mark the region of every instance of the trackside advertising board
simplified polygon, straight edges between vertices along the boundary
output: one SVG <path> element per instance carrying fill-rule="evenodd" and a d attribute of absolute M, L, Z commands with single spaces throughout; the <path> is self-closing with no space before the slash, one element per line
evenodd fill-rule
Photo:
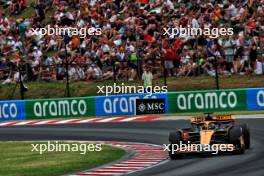
<path fill-rule="evenodd" d="M 264 88 L 250 88 L 252 89 L 247 89 L 247 110 L 264 110 Z"/>
<path fill-rule="evenodd" d="M 245 110 L 247 109 L 246 102 L 246 89 L 234 89 L 232 90 L 216 90 L 196 91 L 192 91 L 178 92 L 168 93 L 169 105 L 169 113 L 190 112 L 209 112 L 234 111 Z"/>
<path fill-rule="evenodd" d="M 48 99 L 30 100 L 26 101 L 26 115 L 27 119 L 33 119 L 52 118 L 58 118 L 79 117 L 86 117 L 93 116 L 95 115 L 94 108 L 94 98 L 92 97 L 86 97 L 82 98 L 72 98 L 52 99 Z"/>
<path fill-rule="evenodd" d="M 154 114 L 165 114 L 165 108 L 166 106 L 165 99 L 136 99 L 136 115 Z"/>
<path fill-rule="evenodd" d="M 153 94 L 150 96 L 147 94 L 132 94 L 104 96 L 99 96 L 95 97 L 96 116 L 110 116 L 135 115 L 136 113 L 136 99 L 156 99 L 158 98 L 165 99 L 165 113 L 169 112 L 168 111 L 168 107 L 167 104 L 168 102 L 167 93 L 161 93 L 159 94 Z"/>
<path fill-rule="evenodd" d="M 0 101 L 0 121 L 33 119 L 56 118 L 86 117 L 97 116 L 113 116 L 136 115 L 136 99 L 165 99 L 165 113 L 199 112 L 222 112 L 235 111 L 258 110 L 264 110 L 264 88 L 250 88 L 248 89 L 211 90 L 201 91 L 191 91 L 175 92 L 147 95 L 149 94 L 123 94 L 107 96 L 68 98 L 46 99 L 7 101 Z"/>
<path fill-rule="evenodd" d="M 9 120 L 24 120 L 26 118 L 25 107 L 25 102 L 23 101 L 17 100 L 19 101 L 0 101 L 0 121 Z"/>

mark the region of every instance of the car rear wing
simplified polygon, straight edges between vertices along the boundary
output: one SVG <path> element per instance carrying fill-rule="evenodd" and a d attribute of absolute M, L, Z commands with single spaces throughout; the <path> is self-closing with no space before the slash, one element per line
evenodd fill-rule
<path fill-rule="evenodd" d="M 214 117 L 213 116 L 213 120 L 218 121 L 234 121 L 234 116 L 232 115 L 218 115 Z"/>
<path fill-rule="evenodd" d="M 201 123 L 207 121 L 219 121 L 221 122 L 226 121 L 230 122 L 234 121 L 234 116 L 232 115 L 216 115 L 218 116 L 210 117 L 201 117 L 203 116 L 199 117 L 200 116 L 192 117 L 191 119 L 191 123 Z"/>
<path fill-rule="evenodd" d="M 204 117 L 192 117 L 191 120 L 192 123 L 200 123 L 206 121 L 206 118 Z"/>

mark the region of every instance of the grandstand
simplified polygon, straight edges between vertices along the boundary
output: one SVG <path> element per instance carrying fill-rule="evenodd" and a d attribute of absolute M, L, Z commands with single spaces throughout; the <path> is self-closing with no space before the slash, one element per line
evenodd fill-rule
<path fill-rule="evenodd" d="M 185 0 L 168 0 L 164 1 L 142 0 L 133 1 L 129 0 L 35 0 L 0 0 L 0 80 L 2 84 L 14 83 L 19 81 L 19 66 L 24 81 L 52 81 L 65 80 L 68 74 L 70 81 L 111 80 L 122 79 L 131 81 L 140 80 L 145 65 L 149 66 L 155 78 L 169 77 L 209 75 L 213 77 L 217 73 L 224 75 L 264 74 L 264 17 L 263 0 L 243 0 L 229 1 L 195 0 L 191 1 Z M 209 25 L 209 28 L 233 28 L 234 34 L 213 38 L 203 35 L 193 36 L 189 35 L 172 37 L 164 35 L 164 28 L 174 28 L 180 26 L 184 27 L 203 28 Z M 92 35 L 82 38 L 78 35 L 69 35 L 69 41 L 65 42 L 65 35 L 42 35 L 32 32 L 32 29 L 45 28 L 49 25 L 55 27 L 98 28 L 102 30 L 102 35 Z"/>

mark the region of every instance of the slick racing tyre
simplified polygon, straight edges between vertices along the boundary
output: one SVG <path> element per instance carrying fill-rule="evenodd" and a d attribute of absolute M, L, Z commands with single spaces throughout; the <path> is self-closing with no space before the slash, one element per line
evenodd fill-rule
<path fill-rule="evenodd" d="M 171 150 L 169 151 L 168 152 L 168 153 L 171 159 L 174 159 L 181 158 L 182 154 L 176 153 L 174 150 L 174 152 L 172 151 L 173 147 L 171 147 L 175 144 L 179 146 L 180 142 L 182 139 L 181 133 L 178 131 L 174 131 L 176 132 L 170 132 L 169 137 L 170 145 L 169 149 Z"/>
<path fill-rule="evenodd" d="M 245 149 L 249 149 L 250 147 L 250 132 L 248 127 L 247 124 L 241 124 L 243 125 L 239 125 L 241 126 L 244 139 L 245 145 Z"/>
<path fill-rule="evenodd" d="M 244 139 L 242 131 L 242 127 L 238 126 L 236 126 L 232 127 L 229 131 L 229 143 L 234 145 L 235 149 L 233 152 L 235 154 L 243 154 L 245 151 Z"/>

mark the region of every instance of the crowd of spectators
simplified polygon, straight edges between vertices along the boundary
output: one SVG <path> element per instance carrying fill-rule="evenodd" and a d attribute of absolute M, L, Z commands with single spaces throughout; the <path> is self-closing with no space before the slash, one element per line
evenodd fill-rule
<path fill-rule="evenodd" d="M 264 52 L 264 0 L 33 0 L 0 0 L 0 79 L 7 83 L 17 80 L 18 66 L 22 65 L 27 71 L 27 77 L 28 81 L 43 80 L 65 80 L 66 64 L 66 56 L 69 64 L 69 74 L 70 80 L 100 80 L 113 79 L 114 75 L 118 79 L 136 80 L 141 78 L 142 70 L 146 67 L 150 68 L 155 78 L 162 77 L 165 69 L 167 76 L 180 76 L 215 75 L 216 68 L 220 75 L 243 74 L 264 74 Z M 227 35 L 216 38 L 202 35 L 193 36 L 189 35 L 172 37 L 164 34 L 164 28 L 174 28 L 180 26 L 185 27 L 202 28 L 206 26 L 210 28 L 233 28 L 234 35 Z M 59 35 L 41 35 L 31 30 L 48 26 L 63 27 L 69 26 L 77 28 L 101 28 L 101 35 L 93 35 L 82 38 L 78 36 L 66 36 L 70 39 L 65 48 L 65 36 Z"/>

